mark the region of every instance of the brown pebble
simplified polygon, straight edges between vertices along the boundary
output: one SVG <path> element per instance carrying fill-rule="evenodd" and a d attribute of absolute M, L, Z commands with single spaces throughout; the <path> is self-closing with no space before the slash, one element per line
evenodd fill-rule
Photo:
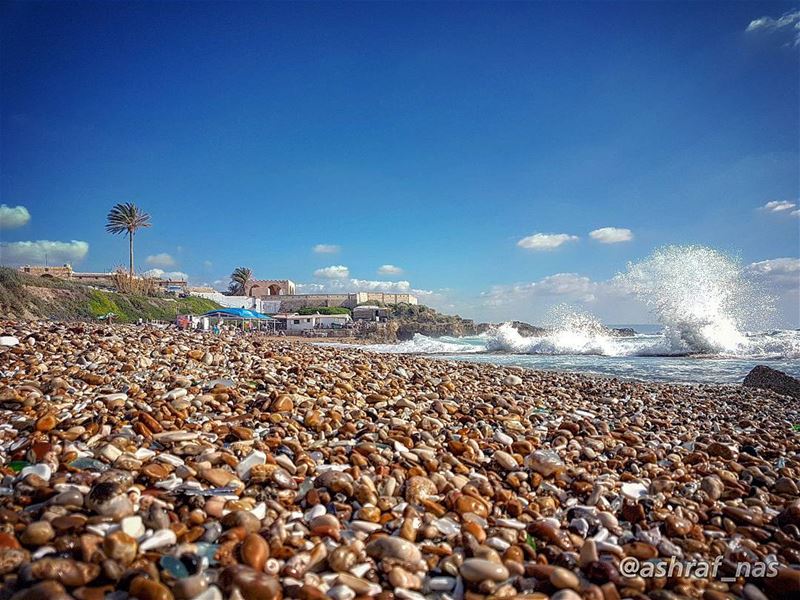
<path fill-rule="evenodd" d="M 264 538 L 260 535 L 256 533 L 249 533 L 245 538 L 240 548 L 240 553 L 242 562 L 259 572 L 263 571 L 264 567 L 269 556 L 269 546 Z"/>
<path fill-rule="evenodd" d="M 158 582 L 143 576 L 138 576 L 132 580 L 129 590 L 129 594 L 139 600 L 173 600 L 174 597 L 169 588 Z"/>

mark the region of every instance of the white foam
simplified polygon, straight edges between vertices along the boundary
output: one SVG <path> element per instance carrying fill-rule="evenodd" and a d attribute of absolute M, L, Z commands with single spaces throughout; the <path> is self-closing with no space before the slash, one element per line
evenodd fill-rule
<path fill-rule="evenodd" d="M 486 349 L 484 345 L 474 345 L 467 342 L 467 338 L 433 338 L 417 333 L 412 339 L 395 344 L 377 344 L 360 346 L 367 350 L 384 353 L 405 354 L 435 354 L 484 352 Z"/>

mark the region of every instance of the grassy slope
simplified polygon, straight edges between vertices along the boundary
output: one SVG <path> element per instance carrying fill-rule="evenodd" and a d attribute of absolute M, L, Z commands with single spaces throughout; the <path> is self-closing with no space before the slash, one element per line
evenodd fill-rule
<path fill-rule="evenodd" d="M 63 320 L 94 319 L 112 312 L 116 315 L 119 322 L 135 322 L 139 319 L 171 321 L 178 314 L 200 314 L 219 307 L 217 303 L 202 298 L 192 297 L 179 299 L 159 298 L 121 294 L 114 292 L 96 289 L 77 283 L 55 279 L 34 277 L 0 266 L 0 315 L 19 318 L 50 318 Z"/>

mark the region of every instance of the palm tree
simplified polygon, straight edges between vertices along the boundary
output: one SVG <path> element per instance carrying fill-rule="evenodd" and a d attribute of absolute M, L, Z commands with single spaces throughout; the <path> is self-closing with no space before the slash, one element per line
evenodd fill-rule
<path fill-rule="evenodd" d="M 116 204 L 108 214 L 107 219 L 106 229 L 109 233 L 116 234 L 125 233 L 129 238 L 129 276 L 132 280 L 134 271 L 134 262 L 133 241 L 136 231 L 141 228 L 151 227 L 150 215 L 144 212 L 132 203 Z"/>
<path fill-rule="evenodd" d="M 229 289 L 234 295 L 248 295 L 249 287 L 252 282 L 252 273 L 251 269 L 244 267 L 237 267 L 230 276 L 231 281 Z"/>

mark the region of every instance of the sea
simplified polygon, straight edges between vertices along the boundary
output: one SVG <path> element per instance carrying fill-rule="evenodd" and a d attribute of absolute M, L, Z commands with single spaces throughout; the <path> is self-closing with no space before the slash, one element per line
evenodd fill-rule
<path fill-rule="evenodd" d="M 763 364 L 800 378 L 800 330 L 770 327 L 775 300 L 762 280 L 736 258 L 705 246 L 668 246 L 657 250 L 644 260 L 629 264 L 626 272 L 618 274 L 610 284 L 620 296 L 632 296 L 648 310 L 654 323 L 606 325 L 584 307 L 557 306 L 543 319 L 549 333 L 539 337 L 524 337 L 510 322 L 499 324 L 477 336 L 432 338 L 419 334 L 401 343 L 362 345 L 364 350 L 382 353 L 405 353 L 443 359 L 519 366 L 529 369 L 576 372 L 637 380 L 683 383 L 740 383 L 754 366 Z M 615 335 L 612 327 L 630 327 L 636 334 L 627 337 Z M 800 288 L 800 273 L 788 284 Z"/>
<path fill-rule="evenodd" d="M 397 353 L 421 355 L 433 358 L 517 366 L 539 370 L 575 372 L 636 380 L 681 383 L 740 383 L 751 369 L 758 364 L 763 364 L 800 378 L 800 330 L 775 330 L 743 333 L 744 343 L 731 351 L 715 353 L 694 353 L 672 349 L 673 340 L 657 325 L 624 325 L 637 331 L 631 338 L 562 330 L 543 337 L 524 338 L 508 323 L 494 330 L 477 336 L 431 338 L 417 333 L 413 339 L 395 344 L 377 344 L 360 346 L 366 350 L 381 353 Z"/>

